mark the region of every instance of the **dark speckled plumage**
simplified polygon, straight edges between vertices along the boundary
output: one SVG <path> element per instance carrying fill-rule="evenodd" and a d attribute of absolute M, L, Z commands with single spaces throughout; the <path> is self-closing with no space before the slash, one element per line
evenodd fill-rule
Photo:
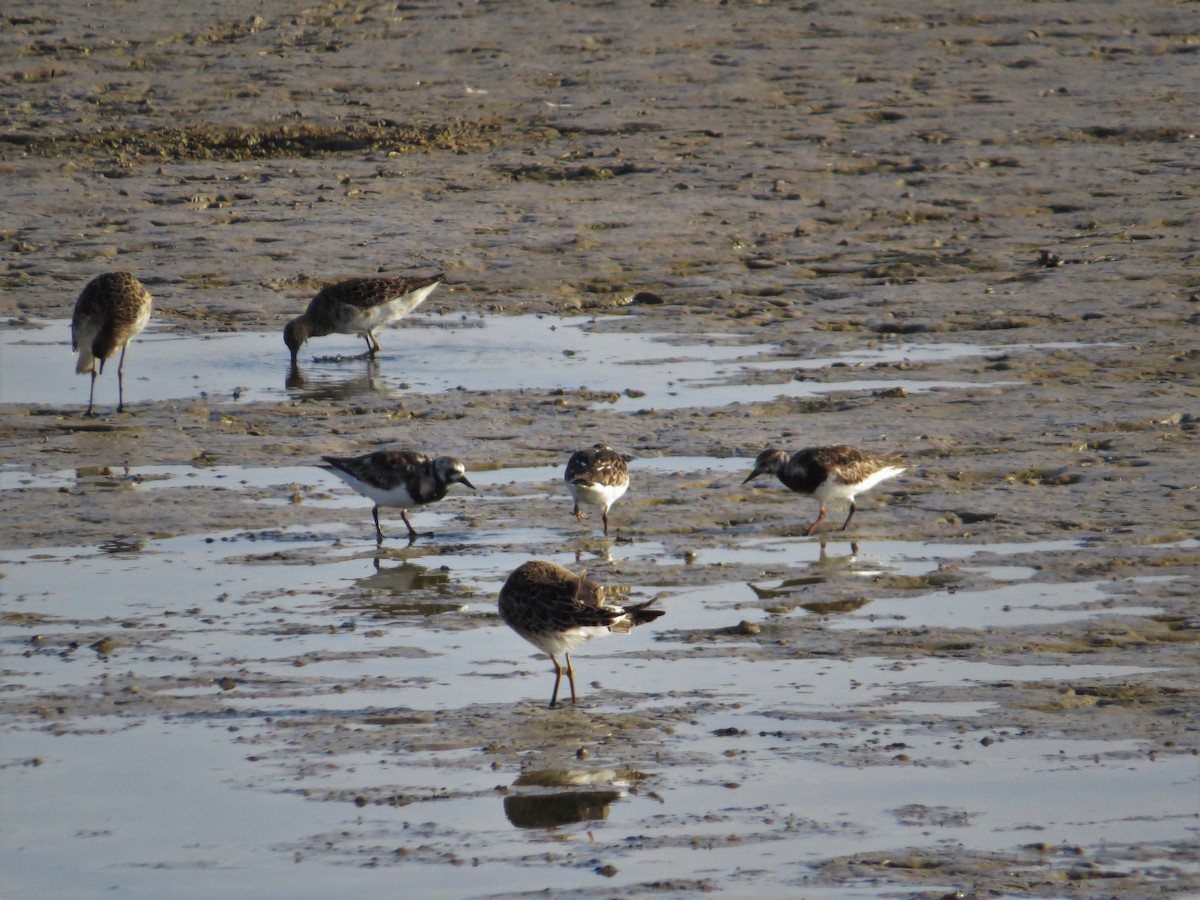
<path fill-rule="evenodd" d="M 382 450 L 356 457 L 321 457 L 329 466 L 322 467 L 341 478 L 360 493 L 374 501 L 373 517 L 377 533 L 377 543 L 383 542 L 378 513 L 381 506 L 401 507 L 401 516 L 407 528 L 410 542 L 419 537 L 405 516 L 407 508 L 428 504 L 443 499 L 452 485 L 458 482 L 474 490 L 465 473 L 465 466 L 458 460 L 451 457 L 432 457 L 410 450 Z"/>
<path fill-rule="evenodd" d="M 407 315 L 419 306 L 444 278 L 443 272 L 429 277 L 417 278 L 356 278 L 329 285 L 315 295 L 302 315 L 290 321 L 284 328 L 284 340 L 291 354 L 293 368 L 297 365 L 299 349 L 308 338 L 325 336 L 332 333 L 359 334 L 367 341 L 367 356 L 373 358 L 381 348 L 375 334 L 376 329 Z"/>
<path fill-rule="evenodd" d="M 152 305 L 151 295 L 138 279 L 129 272 L 113 272 L 99 275 L 86 285 L 76 301 L 71 325 L 72 349 L 78 352 L 76 373 L 91 372 L 91 383 L 86 416 L 92 416 L 97 364 L 101 373 L 107 359 L 120 350 L 118 373 L 119 401 L 117 411 L 123 412 L 123 384 L 124 362 L 127 346 L 144 328 L 150 317 Z"/>
<path fill-rule="evenodd" d="M 849 513 L 841 530 L 845 530 L 856 512 L 855 496 L 882 481 L 906 471 L 898 454 L 879 454 L 846 445 L 802 449 L 790 456 L 783 450 L 768 448 L 758 455 L 753 470 L 743 483 L 765 474 L 775 474 L 784 485 L 795 492 L 815 497 L 820 504 L 818 517 L 806 530 L 810 536 L 824 520 L 826 500 L 845 499 L 849 501 Z"/>
<path fill-rule="evenodd" d="M 605 443 L 597 443 L 593 447 L 576 451 L 569 459 L 563 478 L 574 500 L 573 513 L 577 519 L 582 520 L 588 517 L 580 510 L 580 503 L 601 507 L 604 533 L 608 535 L 608 510 L 626 491 L 630 484 L 628 465 L 629 457 L 618 453 Z"/>
<path fill-rule="evenodd" d="M 556 657 L 561 652 L 565 657 L 572 702 L 576 702 L 574 676 L 569 651 L 595 636 L 611 632 L 623 633 L 663 615 L 663 610 L 648 608 L 653 601 L 624 606 L 606 603 L 605 595 L 614 591 L 552 562 L 535 560 L 523 564 L 510 574 L 499 594 L 499 611 L 504 621 L 518 634 L 551 657 L 556 678 L 549 706 L 555 707 L 563 669 Z"/>

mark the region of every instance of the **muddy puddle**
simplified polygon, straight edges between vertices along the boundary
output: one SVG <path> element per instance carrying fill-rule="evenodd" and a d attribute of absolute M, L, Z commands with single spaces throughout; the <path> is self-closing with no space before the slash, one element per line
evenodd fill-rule
<path fill-rule="evenodd" d="M 451 326 L 419 321 L 384 332 L 384 350 L 373 360 L 357 358 L 356 338 L 342 335 L 315 342 L 320 354 L 304 358 L 299 379 L 292 376 L 278 333 L 218 333 L 197 337 L 153 327 L 132 346 L 127 355 L 128 398 L 139 402 L 196 397 L 221 402 L 314 398 L 349 400 L 362 396 L 400 397 L 409 392 L 581 389 L 605 395 L 604 407 L 619 410 L 717 405 L 787 397 L 813 397 L 839 391 L 895 390 L 912 392 L 971 387 L 975 384 L 926 378 L 869 378 L 860 374 L 900 363 L 929 362 L 993 355 L 1002 349 L 957 342 L 881 346 L 827 358 L 778 358 L 778 344 L 747 344 L 745 335 L 678 335 L 596 330 L 594 318 L 534 316 L 489 317 Z M 58 406 L 86 405 L 90 379 L 70 373 L 69 321 L 32 322 L 33 328 L 6 329 L 0 337 L 7 368 L 0 401 Z M 774 379 L 768 384 L 746 383 L 764 372 L 855 369 L 854 379 L 816 382 Z M 1009 345 L 1003 353 L 1046 352 L 1082 344 Z M 99 379 L 97 390 L 101 397 L 114 373 Z M 63 357 L 63 366 L 44 367 L 50 356 Z M 996 381 L 985 386 L 1005 386 L 1012 382 Z"/>
<path fill-rule="evenodd" d="M 1102 616 L 1132 621 L 1160 611 L 1128 602 L 1106 582 L 1039 583 L 1040 560 L 1082 548 L 1081 540 L 967 545 L 917 541 L 745 539 L 692 562 L 715 573 L 704 587 L 680 587 L 652 576 L 670 557 L 661 542 L 641 537 L 571 549 L 570 527 L 463 530 L 454 499 L 419 515 L 435 539 L 377 549 L 361 524 L 214 533 L 97 547 L 50 547 L 0 554 L 6 615 L 1 637 L 10 697 L 23 697 L 39 727 L 18 729 L 7 738 L 6 797 L 25 811 L 9 869 L 12 881 L 72 894 L 89 887 L 68 874 L 47 878 L 44 860 L 70 851 L 80 872 L 97 868 L 135 895 L 200 896 L 231 889 L 250 867 L 280 894 L 315 897 L 339 882 L 337 866 L 315 886 L 307 869 L 323 860 L 351 866 L 353 891 L 384 894 L 399 870 L 414 895 L 444 895 L 449 864 L 456 894 L 521 894 L 534 861 L 566 889 L 594 886 L 597 874 L 642 879 L 683 864 L 702 880 L 762 866 L 805 893 L 809 867 L 854 847 L 865 855 L 933 836 L 971 854 L 1000 854 L 1014 845 L 1137 845 L 1152 858 L 1193 828 L 1195 761 L 1190 755 L 1148 759 L 1138 740 L 1045 735 L 988 688 L 1037 694 L 1047 684 L 1152 682 L 1161 670 L 1127 663 L 1021 664 L 1006 660 L 811 652 L 793 645 L 807 627 L 829 634 L 917 624 L 928 630 L 1026 629 Z M 575 709 L 546 710 L 550 668 L 498 620 L 494 594 L 509 570 L 529 556 L 524 544 L 563 549 L 541 554 L 658 600 L 669 612 L 656 628 L 594 642 L 574 655 L 583 702 Z M 52 491 L 78 477 L 128 484 L 134 494 L 305 483 L 323 474 L 312 470 L 143 468 L 118 474 L 58 472 L 15 479 L 20 489 Z M 922 578 L 953 561 L 999 587 L 873 597 L 841 609 L 804 608 L 813 587 L 868 585 L 881 574 Z M 561 492 L 547 466 L 480 472 L 479 488 L 516 484 L 532 494 Z M 786 551 L 791 578 L 722 582 L 717 572 L 775 563 Z M 734 460 L 655 460 L 646 470 L 721 471 Z M 162 828 L 155 796 L 171 809 L 198 807 L 185 823 Z M 180 872 L 206 871 L 202 890 L 179 890 Z M 345 493 L 325 501 L 328 509 L 362 505 Z M 1129 793 L 1118 814 L 1106 798 Z M 1150 591 L 1153 578 L 1123 588 Z M 1195 550 L 1194 540 L 1162 552 Z"/>

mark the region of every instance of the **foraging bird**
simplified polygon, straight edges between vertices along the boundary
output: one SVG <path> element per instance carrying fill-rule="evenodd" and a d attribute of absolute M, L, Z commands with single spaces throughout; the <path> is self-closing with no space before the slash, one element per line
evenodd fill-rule
<path fill-rule="evenodd" d="M 845 530 L 856 511 L 855 497 L 884 480 L 897 476 L 906 470 L 898 454 L 877 454 L 847 445 L 802 449 L 790 457 L 785 451 L 769 448 L 758 454 L 753 470 L 743 484 L 763 474 L 776 474 L 780 481 L 792 491 L 815 497 L 820 504 L 818 516 L 805 533 L 811 536 L 825 519 L 827 501 L 833 499 L 849 500 L 849 514 L 840 530 Z"/>
<path fill-rule="evenodd" d="M 419 536 L 407 519 L 406 509 L 442 500 L 453 484 L 459 483 L 476 490 L 466 477 L 464 464 L 451 457 L 432 457 L 410 450 L 382 450 L 350 458 L 321 456 L 328 465 L 322 468 L 335 474 L 374 503 L 372 514 L 377 533 L 377 543 L 382 544 L 384 538 L 379 521 L 379 507 L 400 507 L 410 544 Z"/>
<path fill-rule="evenodd" d="M 298 352 L 307 339 L 336 333 L 361 335 L 367 343 L 367 357 L 373 358 L 381 348 L 374 333 L 379 327 L 402 318 L 414 311 L 444 279 L 444 272 L 425 278 L 355 278 L 326 286 L 313 297 L 304 313 L 288 322 L 283 331 L 285 343 L 290 352 L 293 370 L 297 367 Z"/>
<path fill-rule="evenodd" d="M 621 606 L 605 603 L 606 588 L 557 564 L 548 561 L 534 560 L 523 564 L 511 573 L 499 593 L 499 611 L 504 621 L 519 635 L 550 656 L 555 670 L 555 683 L 549 705 L 555 707 L 563 670 L 557 659 L 558 654 L 564 654 L 573 705 L 577 702 L 570 651 L 593 637 L 611 632 L 625 633 L 664 614 L 664 610 L 648 608 L 654 599 L 638 604 Z"/>
<path fill-rule="evenodd" d="M 102 374 L 105 361 L 120 349 L 118 372 L 119 401 L 117 412 L 123 412 L 123 380 L 125 353 L 128 345 L 145 327 L 151 314 L 152 300 L 150 293 L 135 276 L 128 272 L 112 272 L 99 275 L 86 285 L 77 299 L 71 323 L 72 351 L 78 351 L 76 373 L 92 372 L 89 401 L 85 416 L 92 417 L 95 381 L 97 376 L 97 361 Z"/>
<path fill-rule="evenodd" d="M 601 507 L 604 533 L 608 535 L 608 510 L 629 488 L 628 456 L 618 453 L 605 443 L 597 443 L 591 448 L 578 450 L 570 457 L 563 477 L 574 501 L 573 515 L 581 521 L 588 517 L 580 510 L 580 503 Z"/>

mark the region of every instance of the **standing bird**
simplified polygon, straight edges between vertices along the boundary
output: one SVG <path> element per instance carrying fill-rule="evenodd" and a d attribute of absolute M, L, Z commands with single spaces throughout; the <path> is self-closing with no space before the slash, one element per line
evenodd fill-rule
<path fill-rule="evenodd" d="M 628 456 L 620 454 L 604 443 L 597 443 L 591 448 L 577 451 L 570 457 L 563 477 L 574 501 L 573 513 L 579 521 L 588 518 L 580 509 L 580 502 L 602 508 L 604 534 L 608 535 L 608 510 L 629 488 Z"/>
<path fill-rule="evenodd" d="M 328 465 L 320 467 L 341 478 L 357 491 L 375 503 L 372 513 L 377 533 L 377 543 L 382 544 L 384 538 L 379 522 L 379 507 L 400 507 L 402 519 L 407 527 L 409 542 L 415 541 L 418 536 L 406 517 L 407 508 L 428 504 L 443 499 L 453 484 L 459 483 L 476 490 L 465 475 L 465 466 L 459 460 L 449 457 L 432 458 L 424 454 L 409 450 L 381 450 L 361 456 L 348 458 L 321 456 Z"/>
<path fill-rule="evenodd" d="M 758 454 L 753 470 L 743 483 L 747 483 L 759 475 L 776 474 L 781 482 L 792 491 L 815 497 L 820 504 L 818 517 L 808 528 L 806 534 L 811 535 L 826 518 L 825 502 L 832 499 L 845 499 L 849 501 L 849 514 L 841 529 L 846 530 L 856 510 L 855 497 L 882 481 L 899 475 L 906 470 L 898 454 L 877 454 L 847 445 L 803 449 L 790 457 L 783 450 L 767 449 Z"/>
<path fill-rule="evenodd" d="M 381 349 L 374 332 L 380 327 L 404 317 L 416 309 L 444 278 L 444 272 L 427 278 L 355 278 L 326 286 L 313 297 L 304 313 L 288 322 L 284 329 L 284 341 L 290 352 L 293 370 L 297 367 L 298 352 L 307 339 L 336 333 L 361 335 L 367 342 L 367 357 L 372 358 Z"/>
<path fill-rule="evenodd" d="M 549 706 L 555 708 L 563 670 L 557 659 L 557 654 L 564 653 L 573 704 L 577 702 L 570 651 L 593 637 L 611 632 L 625 633 L 664 614 L 664 610 L 648 608 L 654 599 L 638 604 L 623 606 L 606 604 L 604 587 L 557 564 L 547 561 L 535 560 L 524 563 L 511 573 L 499 593 L 499 610 L 502 618 L 516 633 L 550 656 L 554 667 L 556 679 Z"/>
<path fill-rule="evenodd" d="M 93 416 L 94 387 L 97 374 L 97 360 L 102 374 L 105 361 L 121 349 L 118 373 L 119 401 L 117 411 L 123 412 L 123 379 L 125 352 L 130 341 L 143 331 L 150 317 L 152 305 L 151 295 L 136 277 L 128 272 L 113 272 L 99 275 L 86 285 L 76 302 L 71 325 L 72 351 L 78 351 L 76 373 L 92 372 L 89 401 L 85 416 Z"/>

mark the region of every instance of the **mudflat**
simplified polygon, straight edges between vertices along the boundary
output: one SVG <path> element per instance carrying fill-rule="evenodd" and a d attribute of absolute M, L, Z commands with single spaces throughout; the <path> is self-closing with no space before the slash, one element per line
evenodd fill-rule
<path fill-rule="evenodd" d="M 509 896 L 571 890 L 604 897 L 720 891 L 737 896 L 1172 896 L 1200 891 L 1196 814 L 1200 645 L 1197 437 L 1200 310 L 1197 151 L 1200 32 L 1183 3 L 632 3 L 322 4 L 197 5 L 36 3 L 0 28 L 4 356 L 0 356 L 0 506 L 2 619 L 6 897 L 71 893 L 359 895 Z M 51 397 L 75 375 L 64 321 L 92 276 L 132 270 L 154 295 L 156 333 L 194 349 L 216 335 L 259 335 L 270 386 L 253 396 L 166 388 L 173 366 L 128 352 L 124 415 L 115 414 L 115 359 L 96 383 L 97 419 Z M 529 558 L 549 558 L 668 610 L 657 622 L 578 651 L 579 707 L 548 710 L 551 666 L 500 623 L 494 599 L 508 572 Z M 311 340 L 292 380 L 281 329 L 321 286 L 343 277 L 443 272 L 448 278 L 411 319 L 381 331 L 377 363 L 340 358 L 363 347 L 354 335 Z M 368 503 L 316 469 L 321 454 L 363 454 L 386 445 L 460 457 L 479 489 L 409 513 L 423 537 L 408 546 L 397 514 L 382 511 L 386 541 L 376 547 Z M 909 471 L 862 496 L 850 531 L 805 537 L 817 504 L 764 477 L 743 486 L 758 451 L 838 443 L 903 454 Z M 433 390 L 420 385 L 459 362 L 463 330 L 500 322 L 579 335 L 560 363 L 495 345 L 497 383 Z M 572 450 L 601 441 L 631 455 L 631 489 L 610 511 L 611 535 L 573 517 L 560 472 Z M 46 395 L 14 397 L 16 346 L 58 334 L 35 369 Z M 662 354 L 614 364 L 587 342 L 651 336 Z M 699 383 L 673 375 L 680 364 L 709 366 Z M 215 354 L 188 377 L 233 364 Z"/>

